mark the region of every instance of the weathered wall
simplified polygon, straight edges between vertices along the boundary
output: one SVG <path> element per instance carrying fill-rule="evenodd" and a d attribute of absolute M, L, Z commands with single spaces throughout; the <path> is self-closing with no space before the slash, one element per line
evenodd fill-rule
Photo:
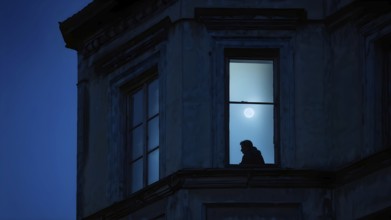
<path fill-rule="evenodd" d="M 194 22 L 182 22 L 178 24 L 182 37 L 181 51 L 182 63 L 180 64 L 183 77 L 181 82 L 183 90 L 182 100 L 183 118 L 182 131 L 183 133 L 181 147 L 183 151 L 181 158 L 183 162 L 182 168 L 207 168 L 212 166 L 212 157 L 213 159 L 211 144 L 212 144 L 211 127 L 211 108 L 212 104 L 211 100 L 211 67 L 210 48 L 211 40 L 204 26 L 198 24 Z"/>
<path fill-rule="evenodd" d="M 211 111 L 211 82 L 210 59 L 209 55 L 210 47 L 210 40 L 204 28 L 193 22 L 178 22 L 171 28 L 168 39 L 166 52 L 163 57 L 165 65 L 166 76 L 163 76 L 166 82 L 165 91 L 167 123 L 164 125 L 166 133 L 166 163 L 167 175 L 182 168 L 206 167 L 211 167 L 212 156 L 211 153 L 211 121 L 210 117 Z"/>
<path fill-rule="evenodd" d="M 315 24 L 301 27 L 296 33 L 294 41 L 295 95 L 295 136 L 296 140 L 295 167 L 298 168 L 327 169 L 330 151 L 327 141 L 325 124 L 327 120 L 325 116 L 330 107 L 326 102 L 326 97 L 329 92 L 326 88 L 325 82 L 327 75 L 326 71 L 330 61 L 328 38 L 329 35 L 322 24 Z"/>
<path fill-rule="evenodd" d="M 331 150 L 331 156 L 330 161 L 333 167 L 340 166 L 356 159 L 362 150 L 362 125 L 361 120 L 363 108 L 362 97 L 363 92 L 362 87 L 363 74 L 362 70 L 363 66 L 361 59 L 363 47 L 360 43 L 361 37 L 354 24 L 349 23 L 332 33 L 330 41 L 330 45 L 331 69 L 329 69 L 327 84 L 327 104 L 329 107 L 327 114 L 328 119 L 327 130 L 327 142 Z"/>
<path fill-rule="evenodd" d="M 84 71 L 79 77 L 82 77 L 81 83 L 85 83 L 88 89 L 85 94 L 88 100 L 88 106 L 85 106 L 84 112 L 86 110 L 84 117 L 87 117 L 88 125 L 87 123 L 88 130 L 86 136 L 82 137 L 87 139 L 88 146 L 78 146 L 85 149 L 78 149 L 79 158 L 80 156 L 78 171 L 83 173 L 79 180 L 78 189 L 82 197 L 80 206 L 83 206 L 83 214 L 90 214 L 101 208 L 107 207 L 107 198 L 105 193 L 106 189 L 106 181 L 108 174 L 108 164 L 107 155 L 109 150 L 108 145 L 108 137 L 107 133 L 108 123 L 108 95 L 107 97 L 108 81 L 100 77 L 96 77 L 92 71 L 93 68 L 82 59 L 78 67 Z M 86 120 L 79 117 L 79 120 Z M 83 76 L 84 74 L 89 77 Z"/>

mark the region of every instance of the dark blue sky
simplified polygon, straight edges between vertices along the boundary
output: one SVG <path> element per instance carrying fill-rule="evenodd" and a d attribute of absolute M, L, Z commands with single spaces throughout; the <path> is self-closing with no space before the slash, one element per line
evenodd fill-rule
<path fill-rule="evenodd" d="M 75 219 L 76 157 L 76 91 L 77 61 L 76 52 L 66 48 L 57 23 L 66 19 L 87 5 L 91 0 L 1 0 L 0 5 L 0 136 L 0 220 L 42 220 L 46 219 L 55 220 L 66 220 Z"/>

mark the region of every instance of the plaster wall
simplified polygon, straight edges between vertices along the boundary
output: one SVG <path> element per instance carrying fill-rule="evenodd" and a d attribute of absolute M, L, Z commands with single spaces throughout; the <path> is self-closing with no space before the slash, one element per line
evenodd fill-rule
<path fill-rule="evenodd" d="M 170 28 L 167 46 L 163 62 L 166 70 L 166 76 L 163 75 L 166 91 L 162 91 L 166 94 L 165 98 L 166 102 L 164 105 L 166 108 L 166 125 L 163 125 L 166 131 L 165 134 L 165 143 L 166 150 L 161 150 L 166 152 L 164 160 L 167 162 L 164 164 L 166 172 L 164 175 L 174 172 L 180 168 L 183 163 L 182 159 L 183 150 L 181 147 L 184 142 L 182 126 L 184 122 L 183 113 L 183 98 L 182 100 L 183 92 L 183 84 L 182 86 L 183 76 L 182 66 L 183 58 L 181 48 L 183 37 L 179 27 Z"/>
<path fill-rule="evenodd" d="M 363 92 L 362 88 L 363 78 L 363 64 L 361 61 L 363 46 L 360 42 L 362 38 L 353 24 L 349 23 L 332 33 L 330 41 L 330 47 L 331 67 L 329 70 L 326 81 L 327 85 L 326 89 L 328 110 L 325 116 L 328 118 L 327 131 L 327 142 L 331 150 L 330 161 L 333 167 L 337 167 L 358 159 L 361 151 L 363 151 L 362 138 L 365 134 L 362 133 L 363 127 L 362 123 L 363 105 Z"/>
<path fill-rule="evenodd" d="M 182 48 L 182 53 L 183 61 L 181 65 L 182 69 L 183 79 L 182 83 L 183 87 L 183 118 L 184 122 L 182 126 L 183 134 L 183 141 L 182 145 L 183 151 L 182 157 L 183 163 L 183 168 L 204 168 L 211 167 L 213 156 L 211 150 L 212 137 L 211 124 L 211 107 L 212 103 L 211 94 L 211 84 L 210 51 L 210 38 L 204 27 L 194 22 L 184 22 L 179 24 L 183 35 Z"/>
<path fill-rule="evenodd" d="M 326 97 L 328 92 L 325 88 L 326 71 L 330 61 L 328 51 L 328 44 L 327 40 L 329 35 L 322 24 L 316 25 L 308 25 L 300 28 L 296 33 L 294 40 L 295 96 L 295 134 L 296 138 L 295 167 L 297 168 L 328 169 L 330 150 L 326 140 L 326 118 L 327 110 L 331 107 L 326 105 Z"/>
<path fill-rule="evenodd" d="M 99 209 L 103 208 L 107 205 L 106 184 L 107 184 L 106 180 L 108 176 L 108 157 L 107 157 L 109 150 L 107 130 L 108 126 L 108 112 L 107 81 L 102 79 L 98 80 L 95 80 L 89 83 L 89 103 L 90 105 L 88 114 L 90 118 L 89 123 L 89 144 L 85 154 L 83 182 L 84 182 L 82 189 L 80 189 L 83 193 L 83 205 L 85 214 L 90 214 Z"/>

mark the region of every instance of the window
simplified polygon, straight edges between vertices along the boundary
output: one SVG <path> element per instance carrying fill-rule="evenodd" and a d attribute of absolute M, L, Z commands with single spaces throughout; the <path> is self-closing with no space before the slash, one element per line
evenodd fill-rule
<path fill-rule="evenodd" d="M 381 115 L 382 127 L 382 141 L 384 146 L 391 146 L 391 136 L 389 135 L 391 131 L 391 74 L 391 39 L 386 37 L 381 44 L 382 48 L 381 55 L 382 53 L 382 64 L 381 83 L 382 81 L 381 90 L 382 88 L 381 95 L 381 107 L 382 111 Z"/>
<path fill-rule="evenodd" d="M 278 79 L 276 71 L 278 50 L 270 49 L 261 50 L 247 49 L 230 49 L 225 51 L 228 73 L 228 89 L 227 93 L 228 97 L 227 107 L 228 115 L 229 159 L 229 164 L 240 164 L 242 157 L 240 142 L 244 140 L 250 140 L 257 149 L 261 151 L 266 164 L 276 164 L 276 137 L 278 129 L 277 122 L 278 114 L 276 114 L 278 105 L 277 98 L 277 85 L 276 80 Z"/>
<path fill-rule="evenodd" d="M 159 178 L 159 90 L 158 79 L 155 77 L 150 77 L 146 79 L 137 79 L 137 86 L 133 86 L 127 94 L 126 99 L 127 105 L 127 130 L 127 142 L 126 146 L 127 158 L 127 165 L 128 183 L 131 193 L 136 191 L 158 180 Z"/>

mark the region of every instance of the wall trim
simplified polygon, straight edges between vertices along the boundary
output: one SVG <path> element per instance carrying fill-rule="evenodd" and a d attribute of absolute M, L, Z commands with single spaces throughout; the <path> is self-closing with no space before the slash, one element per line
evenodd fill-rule
<path fill-rule="evenodd" d="M 86 220 L 99 219 L 115 219 L 126 216 L 154 202 L 171 195 L 182 189 L 187 189 L 242 188 L 321 188 L 333 190 L 344 185 L 360 179 L 370 174 L 385 168 L 391 167 L 391 148 L 390 148 L 358 161 L 352 164 L 335 171 L 311 170 L 304 170 L 261 168 L 250 168 L 242 167 L 234 169 L 191 169 L 181 170 L 164 178 L 157 182 L 140 190 L 124 200 L 114 204 L 91 215 L 85 218 Z"/>

